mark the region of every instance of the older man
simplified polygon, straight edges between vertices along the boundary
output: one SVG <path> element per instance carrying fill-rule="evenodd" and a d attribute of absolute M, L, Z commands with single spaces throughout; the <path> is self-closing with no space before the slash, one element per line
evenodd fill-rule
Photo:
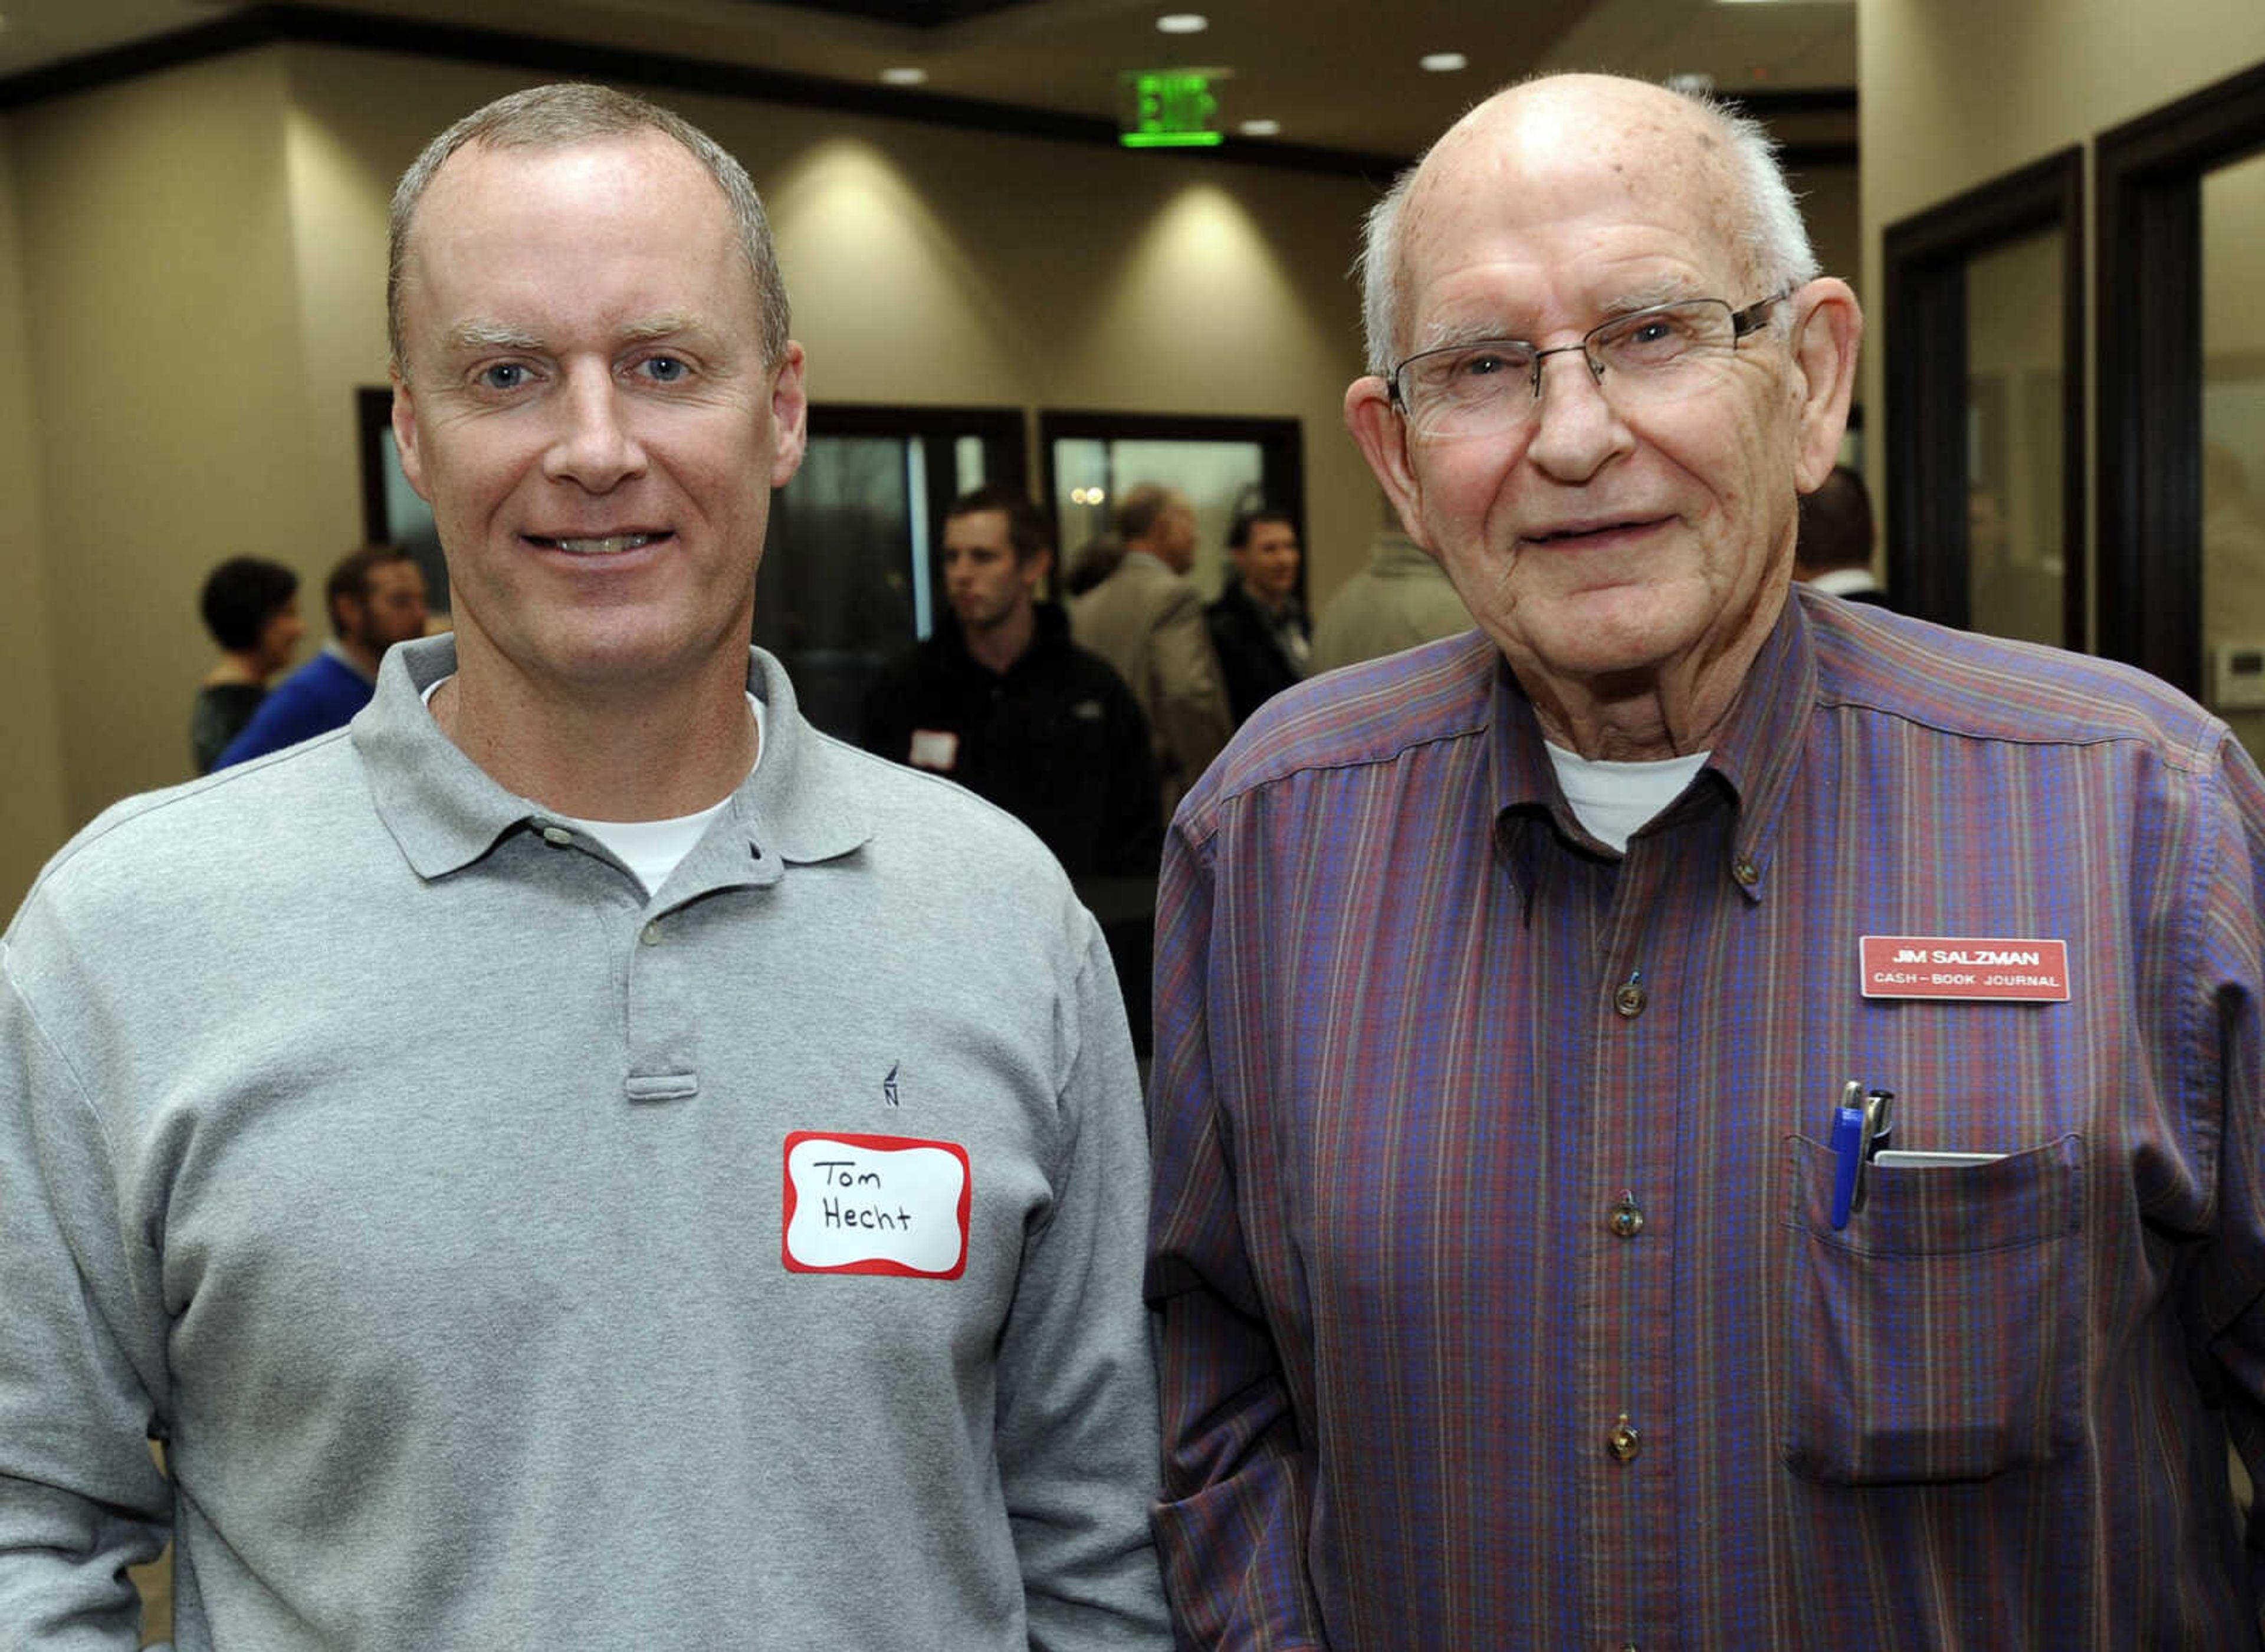
<path fill-rule="evenodd" d="M 676 117 L 596 87 L 545 87 L 505 98 L 442 135 L 402 181 L 393 223 L 394 425 L 407 477 L 433 504 L 455 591 L 455 637 L 397 647 L 348 737 L 112 811 L 63 851 L 12 925 L 0 963 L 0 1642 L 21 1648 L 135 1645 L 127 1565 L 176 1536 L 183 1645 L 255 1648 L 1162 1646 L 1162 1600 L 1146 1528 L 1154 1405 L 1138 1284 L 1143 1147 L 1133 1062 L 1102 939 L 1033 837 L 959 790 L 818 737 L 776 662 L 746 646 L 768 503 L 804 449 L 804 376 L 759 203 L 738 163 Z M 150 1467 L 149 1433 L 169 1440 L 170 1488 Z"/>
<path fill-rule="evenodd" d="M 2220 723 L 2136 673 L 1788 593 L 1798 497 L 1832 468 L 1860 326 L 1848 287 L 1817 275 L 1789 195 L 1755 128 L 1667 91 L 1603 77 L 1532 82 L 1480 106 L 1378 210 L 1366 260 L 1372 373 L 1348 391 L 1348 422 L 1413 535 L 1441 557 L 1482 630 L 1291 690 L 1262 712 L 1185 804 L 1168 841 L 1161 928 L 1151 1297 L 1165 1314 L 1167 1486 L 1159 1526 L 1176 1607 L 1197 1643 L 1248 1648 L 2118 1648 L 2257 1645 L 2258 1602 L 2225 1471 L 2227 1429 L 2255 1464 L 2265 1438 L 2265 1185 L 2261 1185 L 2261 783 Z"/>

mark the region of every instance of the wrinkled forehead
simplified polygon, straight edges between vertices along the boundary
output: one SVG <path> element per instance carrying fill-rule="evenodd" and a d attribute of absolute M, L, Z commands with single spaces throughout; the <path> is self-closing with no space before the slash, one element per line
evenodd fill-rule
<path fill-rule="evenodd" d="M 1735 158 L 1726 135 L 1703 108 L 1663 89 L 1604 77 L 1569 76 L 1511 90 L 1478 106 L 1442 137 L 1427 156 L 1406 200 L 1397 279 L 1403 296 L 1443 260 L 1452 261 L 1479 235 L 1515 242 L 1521 226 L 1581 220 L 1603 224 L 1618 220 L 1667 230 L 1692 263 L 1743 275 L 1740 232 L 1747 216 Z"/>

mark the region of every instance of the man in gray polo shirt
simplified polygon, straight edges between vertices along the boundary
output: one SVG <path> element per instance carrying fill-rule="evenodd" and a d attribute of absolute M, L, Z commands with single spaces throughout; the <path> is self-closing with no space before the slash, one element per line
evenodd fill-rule
<path fill-rule="evenodd" d="M 398 448 L 449 556 L 456 635 L 392 651 L 373 704 L 344 732 L 106 813 L 57 856 L 9 929 L 0 964 L 0 1648 L 134 1646 L 136 1603 L 122 1571 L 177 1539 L 177 1639 L 188 1648 L 1159 1647 L 1169 1643 L 1146 1519 L 1156 1427 L 1138 1284 L 1145 1159 L 1132 1052 L 1103 942 L 1033 837 L 972 795 L 817 735 L 776 662 L 745 646 L 769 491 L 793 475 L 804 442 L 804 372 L 756 198 L 738 164 L 674 117 L 599 89 L 550 87 L 494 104 L 434 142 L 397 194 L 390 291 Z"/>

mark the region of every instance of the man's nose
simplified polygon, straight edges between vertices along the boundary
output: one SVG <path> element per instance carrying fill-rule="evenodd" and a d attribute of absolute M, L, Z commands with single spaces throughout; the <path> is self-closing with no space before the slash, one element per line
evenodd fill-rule
<path fill-rule="evenodd" d="M 550 479 L 573 482 L 590 492 L 607 492 L 645 469 L 645 459 L 620 389 L 607 369 L 595 367 L 570 373 L 557 404 L 560 423 L 544 458 L 544 472 Z"/>
<path fill-rule="evenodd" d="M 1583 482 L 1596 474 L 1612 457 L 1633 447 L 1633 437 L 1613 407 L 1584 346 L 1568 346 L 1539 353 L 1535 364 L 1537 402 L 1526 457 L 1545 472 L 1559 481 Z M 1570 356 L 1552 375 L 1549 356 Z"/>

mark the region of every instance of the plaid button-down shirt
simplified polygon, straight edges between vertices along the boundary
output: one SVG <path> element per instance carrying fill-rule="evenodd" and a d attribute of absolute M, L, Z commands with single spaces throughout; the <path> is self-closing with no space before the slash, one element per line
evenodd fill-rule
<path fill-rule="evenodd" d="M 1158 1524 L 1176 1607 L 1198 1645 L 1281 1648 L 2222 1648 L 2258 1644 L 2257 1601 L 2227 1481 L 2226 1427 L 2254 1464 L 2265 1445 L 2265 1211 L 2259 1059 L 2265 792 L 2221 724 L 2152 680 L 2098 661 L 1963 636 L 1806 594 L 1788 603 L 1698 777 L 1619 857 L 1587 837 L 1563 803 L 1529 706 L 1482 637 L 1453 640 L 1293 689 L 1265 710 L 1185 804 L 1167 846 L 1160 926 L 1150 1298 L 1165 1311 L 1166 1488 Z M 2068 1002 L 1890 1001 L 1861 993 L 1861 935 L 2065 939 Z M 1872 1170 L 1866 1204 L 1838 1232 L 1830 1225 L 1832 1104 L 1850 1078 L 1898 1092 L 1895 1146 L 2005 1154 L 1981 1165 Z"/>

